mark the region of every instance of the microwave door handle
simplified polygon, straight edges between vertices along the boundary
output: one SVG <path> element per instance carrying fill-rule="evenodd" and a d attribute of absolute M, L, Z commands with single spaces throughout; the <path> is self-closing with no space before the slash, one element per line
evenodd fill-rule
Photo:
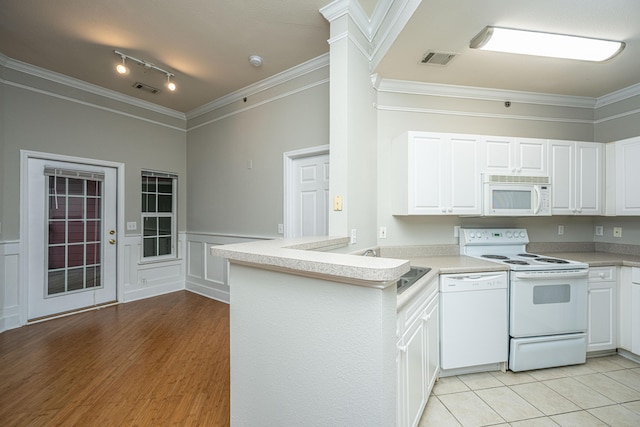
<path fill-rule="evenodd" d="M 538 214 L 540 210 L 541 206 L 541 201 L 540 190 L 539 186 L 535 185 L 533 188 L 536 199 L 536 206 L 534 210 L 534 214 Z"/>

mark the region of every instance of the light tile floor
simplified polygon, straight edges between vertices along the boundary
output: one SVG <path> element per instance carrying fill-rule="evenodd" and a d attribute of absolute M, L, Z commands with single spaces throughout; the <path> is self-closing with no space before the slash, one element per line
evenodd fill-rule
<path fill-rule="evenodd" d="M 481 426 L 548 427 L 566 426 L 587 427 L 593 426 L 640 427 L 640 365 L 621 356 L 614 355 L 587 359 L 586 364 L 515 373 L 510 371 L 471 374 L 440 378 L 436 383 L 418 427 Z"/>

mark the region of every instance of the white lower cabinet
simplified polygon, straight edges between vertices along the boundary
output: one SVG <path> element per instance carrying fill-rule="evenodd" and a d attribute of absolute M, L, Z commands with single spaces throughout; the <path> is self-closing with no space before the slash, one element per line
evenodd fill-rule
<path fill-rule="evenodd" d="M 598 268 L 590 268 L 589 273 L 588 298 L 588 315 L 587 348 L 588 352 L 608 350 L 616 350 L 618 341 L 617 338 L 617 296 L 616 267 L 600 267 Z"/>
<path fill-rule="evenodd" d="M 439 372 L 439 324 L 438 279 L 436 278 L 408 305 L 398 314 L 398 331 L 399 335 L 397 349 L 397 413 L 396 418 L 398 427 L 413 427 L 418 425 L 430 393 Z"/>

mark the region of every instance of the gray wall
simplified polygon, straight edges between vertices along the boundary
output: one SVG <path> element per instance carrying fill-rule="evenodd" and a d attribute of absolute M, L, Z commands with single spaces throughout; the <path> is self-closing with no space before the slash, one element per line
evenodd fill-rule
<path fill-rule="evenodd" d="M 604 142 L 616 141 L 640 136 L 640 94 L 630 98 L 597 107 L 595 111 L 595 136 L 596 140 Z M 602 217 L 593 219 L 595 224 L 604 226 L 604 235 L 595 237 L 595 242 L 632 244 L 640 245 L 640 217 Z M 613 238 L 613 227 L 623 227 L 622 238 Z M 640 183 L 637 190 L 640 191 Z"/>
<path fill-rule="evenodd" d="M 179 128 L 180 121 L 129 106 L 119 105 L 112 100 L 89 94 L 81 95 L 79 90 L 66 87 L 29 75 L 13 72 L 4 74 L 10 82 L 3 85 L 1 103 L 4 107 L 2 118 L 3 149 L 0 164 L 0 176 L 6 177 L 2 195 L 2 240 L 19 239 L 20 201 L 20 149 L 125 163 L 125 220 L 138 222 L 138 230 L 131 234 L 140 234 L 140 173 L 142 169 L 149 169 L 175 172 L 179 175 L 178 226 L 182 232 L 186 226 L 186 132 Z"/>
<path fill-rule="evenodd" d="M 189 120 L 187 151 L 188 185 L 189 191 L 187 228 L 191 232 L 256 237 L 279 237 L 277 226 L 283 222 L 283 152 L 329 144 L 329 105 L 328 66 L 317 70 L 249 97 L 246 102 L 239 101 Z M 252 169 L 246 166 L 252 161 Z"/>

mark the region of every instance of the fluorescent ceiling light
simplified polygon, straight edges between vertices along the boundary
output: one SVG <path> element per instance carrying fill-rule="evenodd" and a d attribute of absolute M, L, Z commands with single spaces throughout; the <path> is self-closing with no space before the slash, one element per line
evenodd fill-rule
<path fill-rule="evenodd" d="M 486 26 L 470 43 L 470 47 L 479 49 L 511 53 L 581 60 L 603 62 L 613 57 L 624 49 L 625 43 L 621 42 L 547 33 L 510 29 Z"/>

